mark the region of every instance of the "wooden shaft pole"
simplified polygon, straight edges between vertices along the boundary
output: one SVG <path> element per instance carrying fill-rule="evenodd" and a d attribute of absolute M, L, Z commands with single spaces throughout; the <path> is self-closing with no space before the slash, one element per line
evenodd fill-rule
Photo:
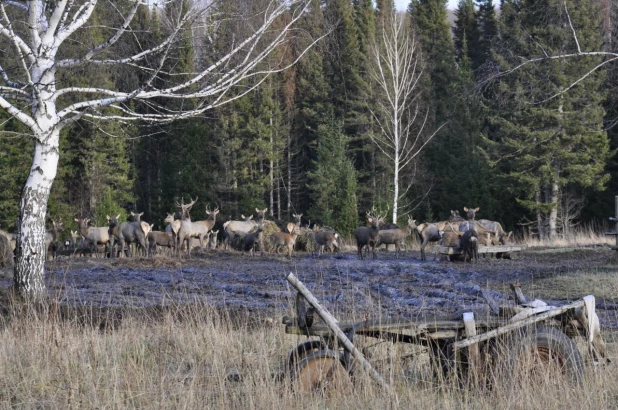
<path fill-rule="evenodd" d="M 343 332 L 338 325 L 336 319 L 323 307 L 319 303 L 309 290 L 305 286 L 293 273 L 289 273 L 286 278 L 305 298 L 309 304 L 313 307 L 325 323 L 337 337 L 340 342 L 346 349 L 361 365 L 382 388 L 390 393 L 390 388 L 379 373 L 374 369 L 364 356 L 354 345 Z"/>

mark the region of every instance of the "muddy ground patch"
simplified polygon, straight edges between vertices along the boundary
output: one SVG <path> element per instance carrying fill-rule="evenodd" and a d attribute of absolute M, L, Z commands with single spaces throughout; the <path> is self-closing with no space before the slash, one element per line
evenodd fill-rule
<path fill-rule="evenodd" d="M 618 327 L 615 313 L 618 285 L 618 263 L 615 250 L 600 246 L 580 248 L 534 248 L 518 253 L 512 260 L 482 259 L 478 264 L 460 263 L 437 260 L 420 261 L 420 254 L 412 250 L 396 260 L 391 252 L 379 252 L 377 260 L 359 260 L 353 252 L 328 254 L 319 259 L 299 252 L 291 259 L 270 255 L 251 257 L 224 251 L 196 252 L 190 257 L 179 260 L 170 258 L 138 259 L 64 258 L 46 264 L 46 280 L 51 293 L 63 304 L 87 304 L 99 307 L 130 307 L 134 308 L 203 303 L 219 307 L 244 310 L 266 316 L 280 316 L 289 312 L 294 293 L 284 277 L 292 271 L 332 310 L 351 319 L 372 316 L 392 317 L 397 316 L 410 317 L 428 314 L 447 314 L 466 309 L 486 308 L 486 299 L 480 294 L 483 287 L 499 303 L 510 303 L 509 284 L 517 280 L 529 296 L 560 304 L 591 294 L 596 295 L 603 326 Z M 0 286 L 7 288 L 11 285 L 12 271 L 4 268 L 1 272 Z"/>

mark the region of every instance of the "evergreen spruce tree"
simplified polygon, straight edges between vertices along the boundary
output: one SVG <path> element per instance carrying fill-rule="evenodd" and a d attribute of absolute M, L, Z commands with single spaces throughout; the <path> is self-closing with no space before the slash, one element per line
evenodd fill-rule
<path fill-rule="evenodd" d="M 324 122 L 328 112 L 332 111 L 332 102 L 330 101 L 329 84 L 326 77 L 325 68 L 327 64 L 326 55 L 328 48 L 324 40 L 307 52 L 306 56 L 298 62 L 294 69 L 295 78 L 294 109 L 291 132 L 295 135 L 295 145 L 289 148 L 294 153 L 293 160 L 293 172 L 297 174 L 297 182 L 300 187 L 306 187 L 308 173 L 314 169 L 314 164 L 317 159 L 318 129 Z M 300 31 L 308 34 L 308 38 L 299 36 L 295 45 L 295 51 L 303 51 L 305 43 L 323 35 L 325 31 L 325 22 L 319 0 L 312 0 L 310 11 L 303 20 L 299 23 Z M 300 188 L 297 192 L 297 204 L 308 204 L 312 201 L 309 190 Z M 298 212 L 305 212 L 309 208 L 300 208 Z"/>
<path fill-rule="evenodd" d="M 469 70 L 472 65 L 474 51 L 478 45 L 479 37 L 479 32 L 476 18 L 477 18 L 476 12 L 474 4 L 474 0 L 460 0 L 455 13 L 456 18 L 453 30 L 456 60 L 462 69 Z"/>
<path fill-rule="evenodd" d="M 491 60 L 491 50 L 494 39 L 498 32 L 497 22 L 495 8 L 492 0 L 478 0 L 479 7 L 476 13 L 476 23 L 478 39 L 470 46 L 472 62 L 472 69 L 477 72 L 479 68 Z M 483 74 L 477 73 L 477 78 Z"/>
<path fill-rule="evenodd" d="M 393 0 L 381 0 L 376 3 L 377 11 L 372 0 L 354 0 L 355 18 L 358 30 L 359 41 L 358 41 L 360 57 L 360 75 L 362 79 L 362 93 L 357 96 L 360 105 L 355 137 L 351 144 L 358 150 L 355 156 L 355 164 L 358 173 L 359 187 L 358 197 L 359 201 L 359 209 L 371 209 L 386 193 L 381 190 L 377 182 L 378 176 L 383 173 L 385 167 L 381 156 L 376 153 L 370 136 L 378 132 L 370 111 L 375 109 L 375 86 L 369 72 L 371 61 L 370 50 L 376 39 L 377 26 L 382 14 L 385 9 L 394 9 Z"/>
<path fill-rule="evenodd" d="M 463 142 L 455 116 L 457 103 L 461 103 L 461 96 L 456 93 L 460 88 L 457 65 L 455 59 L 455 49 L 451 35 L 451 29 L 447 19 L 446 0 L 412 0 L 408 10 L 416 34 L 420 40 L 422 51 L 426 64 L 426 75 L 423 82 L 424 91 L 424 104 L 430 107 L 433 114 L 429 117 L 428 130 L 434 130 L 443 125 L 443 127 L 426 148 L 424 158 L 431 172 L 432 189 L 428 197 L 437 216 L 443 218 L 448 216 L 450 209 L 457 209 L 462 206 L 462 200 L 458 196 L 461 190 L 454 188 L 468 182 L 460 178 L 462 173 L 457 160 L 461 158 L 460 147 Z M 420 196 L 421 192 L 415 193 Z"/>
<path fill-rule="evenodd" d="M 309 182 L 308 187 L 312 194 L 313 204 L 308 213 L 309 217 L 319 224 L 331 226 L 341 233 L 349 235 L 358 225 L 358 215 L 356 195 L 357 185 L 356 173 L 353 162 L 347 155 L 347 147 L 349 139 L 343 131 L 342 122 L 335 120 L 332 114 L 325 124 L 319 127 L 319 137 L 317 151 L 317 158 L 314 171 L 309 173 Z"/>
<path fill-rule="evenodd" d="M 495 113 L 490 119 L 488 154 L 509 188 L 506 192 L 536 217 L 538 230 L 542 238 L 554 239 L 557 234 L 557 214 L 561 191 L 567 186 L 602 189 L 609 178 L 605 168 L 610 153 L 608 135 L 603 129 L 604 72 L 595 71 L 579 84 L 566 91 L 567 87 L 600 62 L 600 58 L 586 57 L 578 59 L 545 60 L 537 64 L 527 65 L 501 78 L 497 85 L 498 97 Z M 504 1 L 500 21 L 500 47 L 496 47 L 496 58 L 504 70 L 526 58 L 547 53 L 551 55 L 577 51 L 561 0 L 524 1 Z M 601 48 L 600 16 L 598 2 L 591 0 L 567 1 L 571 20 L 582 48 L 595 50 Z"/>

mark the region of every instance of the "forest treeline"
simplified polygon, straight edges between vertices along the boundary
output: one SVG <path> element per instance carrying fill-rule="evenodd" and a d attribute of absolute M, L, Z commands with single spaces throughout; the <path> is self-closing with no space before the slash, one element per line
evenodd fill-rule
<path fill-rule="evenodd" d="M 393 13 L 394 5 L 390 0 L 314 0 L 300 24 L 291 33 L 286 47 L 270 56 L 262 69 L 275 71 L 264 81 L 237 88 L 238 98 L 199 117 L 158 124 L 81 119 L 62 131 L 60 164 L 49 202 L 48 216 L 71 222 L 75 216 L 94 218 L 98 226 L 106 225 L 105 216 L 138 211 L 159 228 L 178 201 L 199 197 L 191 216 L 201 219 L 208 204 L 219 207 L 224 220 L 267 207 L 273 218 L 291 221 L 292 213 L 303 213 L 307 219 L 349 233 L 362 222 L 367 210 L 392 215 L 394 184 L 399 184 L 398 219 L 405 224 L 408 214 L 418 221 L 446 220 L 451 210 L 479 206 L 479 217 L 501 221 L 509 230 L 529 226 L 545 238 L 565 234 L 579 221 L 604 220 L 614 213 L 613 193 L 617 191 L 616 136 L 618 74 L 612 62 L 593 72 L 589 70 L 605 61 L 603 56 L 549 59 L 508 71 L 531 58 L 588 50 L 617 50 L 616 5 L 603 0 L 506 0 L 460 0 L 453 25 L 449 23 L 445 0 L 412 0 L 406 12 Z M 414 45 L 416 86 L 400 125 L 414 138 L 416 153 L 396 174 L 393 157 L 378 144 L 389 116 L 383 109 L 389 97 L 378 81 L 377 53 L 383 49 L 394 19 L 405 21 L 405 34 Z M 174 72 L 191 73 L 229 51 L 235 40 L 251 30 L 251 16 L 267 2 L 221 0 L 170 48 L 168 64 L 174 64 Z M 2 113 L 0 147 L 0 229 L 15 230 L 19 199 L 31 162 L 32 143 L 15 120 Z M 167 34 L 176 9 L 143 7 L 136 26 L 120 40 L 120 46 L 138 52 L 160 42 Z M 134 90 L 144 79 L 130 69 L 110 71 L 85 65 L 72 77 L 87 86 L 94 80 L 120 90 Z M 82 44 L 74 44 L 85 49 L 106 39 L 104 28 L 122 7 L 120 0 L 112 9 L 98 8 Z M 155 107 L 143 102 L 134 104 L 136 112 L 150 113 L 164 105 L 171 112 L 202 102 L 161 101 Z M 294 61 L 309 43 L 323 36 L 291 69 L 276 71 Z M 154 81 L 166 82 L 164 73 Z"/>

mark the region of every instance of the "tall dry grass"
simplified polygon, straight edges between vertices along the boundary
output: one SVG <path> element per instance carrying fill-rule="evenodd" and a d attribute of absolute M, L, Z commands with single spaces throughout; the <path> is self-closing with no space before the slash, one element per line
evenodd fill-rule
<path fill-rule="evenodd" d="M 612 368 L 588 368 L 583 386 L 578 386 L 564 379 L 548 377 L 545 383 L 528 384 L 521 388 L 498 385 L 491 389 L 473 389 L 450 383 L 441 383 L 434 377 L 425 349 L 414 345 L 381 343 L 373 339 L 357 340 L 371 355 L 371 361 L 393 388 L 393 394 L 384 393 L 366 376 L 357 373 L 353 390 L 348 395 L 297 395 L 281 377 L 285 356 L 290 349 L 306 338 L 286 335 L 277 321 L 252 318 L 204 305 L 167 308 L 156 313 L 134 310 L 123 311 L 121 323 L 111 329 L 82 324 L 90 310 L 76 309 L 65 314 L 64 320 L 55 320 L 52 312 L 34 317 L 10 316 L 0 334 L 0 408 L 90 409 L 95 408 L 120 409 L 140 408 L 175 409 L 335 409 L 488 409 L 606 409 L 618 407 L 618 373 Z"/>
<path fill-rule="evenodd" d="M 614 227 L 609 227 L 603 224 L 598 224 L 592 223 L 575 227 L 568 234 L 559 234 L 557 238 L 551 241 L 547 240 L 541 240 L 535 235 L 533 236 L 526 234 L 516 239 L 517 242 L 525 244 L 531 247 L 575 247 L 597 245 L 616 245 L 616 240 L 614 236 L 605 235 L 605 232 L 610 232 L 614 230 Z"/>

